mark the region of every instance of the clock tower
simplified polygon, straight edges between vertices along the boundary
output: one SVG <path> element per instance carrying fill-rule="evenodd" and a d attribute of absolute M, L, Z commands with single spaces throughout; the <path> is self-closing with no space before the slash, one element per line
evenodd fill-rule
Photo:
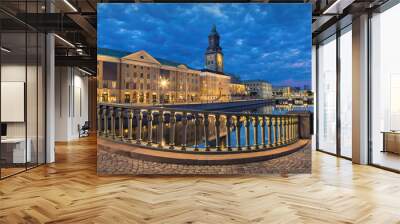
<path fill-rule="evenodd" d="M 219 44 L 220 37 L 216 29 L 215 25 L 214 24 L 209 35 L 208 36 L 208 46 L 205 55 L 205 65 L 206 69 L 212 70 L 214 71 L 223 72 L 223 56 L 222 49 Z"/>

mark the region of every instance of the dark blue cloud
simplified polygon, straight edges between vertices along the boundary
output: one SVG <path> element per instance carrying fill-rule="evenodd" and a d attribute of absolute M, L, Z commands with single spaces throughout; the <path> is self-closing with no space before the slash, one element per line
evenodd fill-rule
<path fill-rule="evenodd" d="M 240 75 L 244 79 L 264 79 L 275 85 L 288 85 L 297 86 L 310 85 L 311 81 L 311 4 L 305 4 L 151 4 L 113 4 L 98 4 L 98 46 L 127 51 L 145 50 L 154 56 L 185 63 L 192 67 L 199 68 L 204 68 L 204 53 L 207 46 L 207 37 L 213 24 L 215 24 L 220 35 L 225 61 L 224 71 Z"/>

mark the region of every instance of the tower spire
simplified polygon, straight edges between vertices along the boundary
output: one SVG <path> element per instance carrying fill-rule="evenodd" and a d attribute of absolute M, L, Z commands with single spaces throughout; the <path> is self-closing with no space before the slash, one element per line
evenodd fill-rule
<path fill-rule="evenodd" d="M 223 72 L 223 56 L 222 49 L 220 46 L 220 37 L 217 31 L 216 26 L 214 23 L 208 36 L 208 46 L 206 50 L 205 57 L 205 67 L 210 70 L 221 72 Z"/>
<path fill-rule="evenodd" d="M 210 34 L 211 35 L 218 35 L 217 28 L 216 30 L 216 26 L 217 25 L 213 24 Z"/>

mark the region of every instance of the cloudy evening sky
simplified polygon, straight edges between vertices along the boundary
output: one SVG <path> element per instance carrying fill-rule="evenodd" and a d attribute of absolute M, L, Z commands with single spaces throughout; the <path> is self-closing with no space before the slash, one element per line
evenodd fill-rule
<path fill-rule="evenodd" d="M 187 64 L 191 67 L 200 69 L 204 67 L 204 54 L 208 44 L 207 38 L 213 24 L 216 25 L 221 39 L 220 43 L 224 54 L 224 71 L 238 75 L 243 79 L 262 79 L 270 82 L 274 85 L 285 85 L 298 86 L 311 85 L 311 4 L 305 4 L 150 4 L 106 4 L 98 4 L 98 47 L 107 48 L 132 52 L 140 50 L 144 50 L 154 56 Z"/>

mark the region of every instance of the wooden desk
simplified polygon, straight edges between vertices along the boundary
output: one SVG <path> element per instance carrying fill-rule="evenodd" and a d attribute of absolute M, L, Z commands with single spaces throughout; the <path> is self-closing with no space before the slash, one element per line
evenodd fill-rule
<path fill-rule="evenodd" d="M 383 133 L 383 152 L 390 152 L 398 154 L 400 154 L 400 131 L 389 131 L 385 132 L 381 132 Z"/>
<path fill-rule="evenodd" d="M 7 163 L 20 163 L 31 162 L 31 140 L 29 137 L 26 141 L 28 143 L 25 151 L 25 138 L 4 138 L 6 139 L 1 139 L 1 146 L 2 154 L 1 152 L 2 157 L 6 162 Z"/>

